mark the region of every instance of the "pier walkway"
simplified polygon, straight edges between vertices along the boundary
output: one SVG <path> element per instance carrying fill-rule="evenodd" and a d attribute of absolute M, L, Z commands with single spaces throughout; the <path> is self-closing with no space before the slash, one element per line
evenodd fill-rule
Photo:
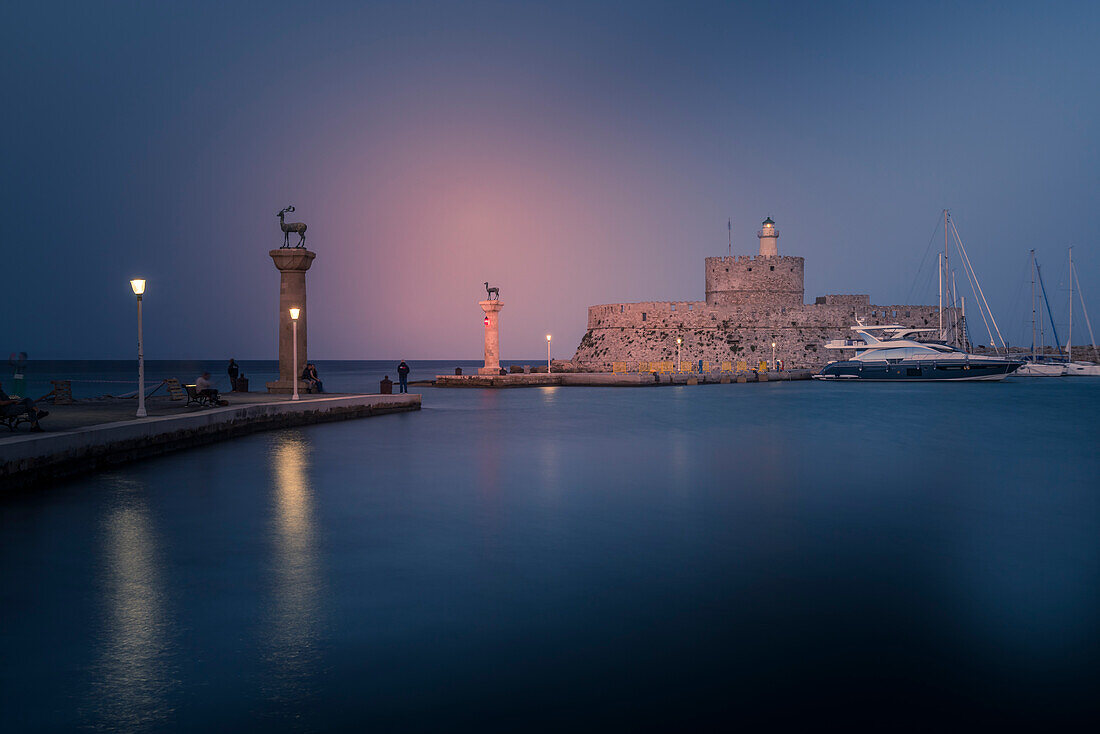
<path fill-rule="evenodd" d="M 32 484 L 265 430 L 419 410 L 421 406 L 420 394 L 380 395 L 325 394 L 303 395 L 299 401 L 289 400 L 289 396 L 255 393 L 222 395 L 231 404 L 215 408 L 186 407 L 165 398 L 147 401 L 148 418 L 135 418 L 136 400 L 82 401 L 70 405 L 44 406 L 51 414 L 42 421 L 44 433 L 28 433 L 25 426 L 15 433 L 0 432 L 0 489 Z"/>
<path fill-rule="evenodd" d="M 504 388 L 559 386 L 649 387 L 675 385 L 806 380 L 812 379 L 812 371 L 807 369 L 798 369 L 759 373 L 754 372 L 728 373 L 694 373 L 690 372 L 668 373 L 580 373 L 576 372 L 511 374 L 503 375 L 438 375 L 433 383 L 435 387 L 459 387 Z"/>

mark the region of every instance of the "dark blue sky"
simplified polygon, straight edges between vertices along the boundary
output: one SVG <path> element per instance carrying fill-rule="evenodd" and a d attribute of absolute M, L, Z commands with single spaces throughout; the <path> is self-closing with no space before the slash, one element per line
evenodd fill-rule
<path fill-rule="evenodd" d="M 824 293 L 865 292 L 877 303 L 936 302 L 934 253 L 925 257 L 941 208 L 950 207 L 998 319 L 1013 342 L 1028 337 L 1027 249 L 1037 248 L 1057 319 L 1066 320 L 1065 248 L 1073 244 L 1086 297 L 1100 321 L 1100 3 L 349 3 L 72 3 L 24 3 L 7 8 L 0 67 L 7 106 L 2 125 L 5 260 L 11 276 L 0 293 L 0 351 L 26 350 L 34 358 L 125 358 L 134 352 L 134 309 L 127 279 L 145 278 L 148 358 L 274 358 L 277 276 L 265 251 L 281 242 L 275 212 L 293 202 L 319 256 L 309 277 L 311 358 L 472 358 L 480 356 L 482 281 L 491 280 L 503 290 L 503 359 L 537 358 L 552 331 L 558 356 L 570 356 L 584 330 L 587 305 L 625 300 L 702 299 L 704 257 L 726 252 L 726 218 L 733 217 L 735 253 L 756 252 L 755 229 L 767 214 L 779 222 L 781 253 L 806 256 L 807 300 Z"/>

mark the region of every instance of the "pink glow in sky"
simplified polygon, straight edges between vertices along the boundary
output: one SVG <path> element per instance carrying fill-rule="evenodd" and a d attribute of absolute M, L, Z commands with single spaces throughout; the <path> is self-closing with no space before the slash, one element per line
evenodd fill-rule
<path fill-rule="evenodd" d="M 146 276 L 146 355 L 155 358 L 274 358 L 278 280 L 266 252 L 281 242 L 275 212 L 293 203 L 318 256 L 308 278 L 310 355 L 314 359 L 479 358 L 484 280 L 501 287 L 503 361 L 539 359 L 552 332 L 556 357 L 570 357 L 585 330 L 587 305 L 621 301 L 702 299 L 704 257 L 726 252 L 726 218 L 733 218 L 734 254 L 755 253 L 758 223 L 769 213 L 780 224 L 782 253 L 805 256 L 807 295 L 859 291 L 879 302 L 935 302 L 935 281 L 919 268 L 941 208 L 951 208 L 994 309 L 1014 342 L 1029 332 L 1020 296 L 1028 249 L 1035 246 L 1057 293 L 1067 246 L 1073 243 L 1087 299 L 1100 304 L 1100 216 L 1096 208 L 1099 115 L 1096 8 L 956 8 L 947 28 L 936 8 L 644 4 L 379 4 L 313 7 L 136 6 L 16 8 L 3 65 L 9 107 L 4 131 L 7 264 L 19 276 L 0 298 L 6 318 L 2 348 L 42 358 L 122 358 L 133 352 L 131 276 Z"/>

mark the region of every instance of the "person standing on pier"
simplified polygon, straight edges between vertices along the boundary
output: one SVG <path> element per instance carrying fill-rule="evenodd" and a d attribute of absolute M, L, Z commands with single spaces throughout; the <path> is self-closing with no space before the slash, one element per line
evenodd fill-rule
<path fill-rule="evenodd" d="M 407 393 L 408 389 L 407 380 L 410 369 L 406 362 L 403 359 L 398 366 L 397 370 L 399 377 L 399 393 Z"/>
<path fill-rule="evenodd" d="M 236 391 L 237 387 L 237 382 L 239 375 L 239 368 L 234 358 L 231 358 L 228 364 L 227 371 L 230 381 L 231 391 Z"/>

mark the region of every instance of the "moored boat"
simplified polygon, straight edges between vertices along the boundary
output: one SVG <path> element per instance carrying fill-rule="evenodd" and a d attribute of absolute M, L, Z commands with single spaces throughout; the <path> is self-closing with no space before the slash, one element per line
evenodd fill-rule
<path fill-rule="evenodd" d="M 823 380 L 854 379 L 876 381 L 997 381 L 1016 371 L 1023 362 L 1004 358 L 973 355 L 944 343 L 916 341 L 915 337 L 922 332 L 936 331 L 932 329 L 914 329 L 895 324 L 870 326 L 859 325 L 850 328 L 859 335 L 859 339 L 832 340 L 824 345 L 825 349 L 854 350 L 856 355 L 848 359 L 829 362 L 815 378 Z"/>

